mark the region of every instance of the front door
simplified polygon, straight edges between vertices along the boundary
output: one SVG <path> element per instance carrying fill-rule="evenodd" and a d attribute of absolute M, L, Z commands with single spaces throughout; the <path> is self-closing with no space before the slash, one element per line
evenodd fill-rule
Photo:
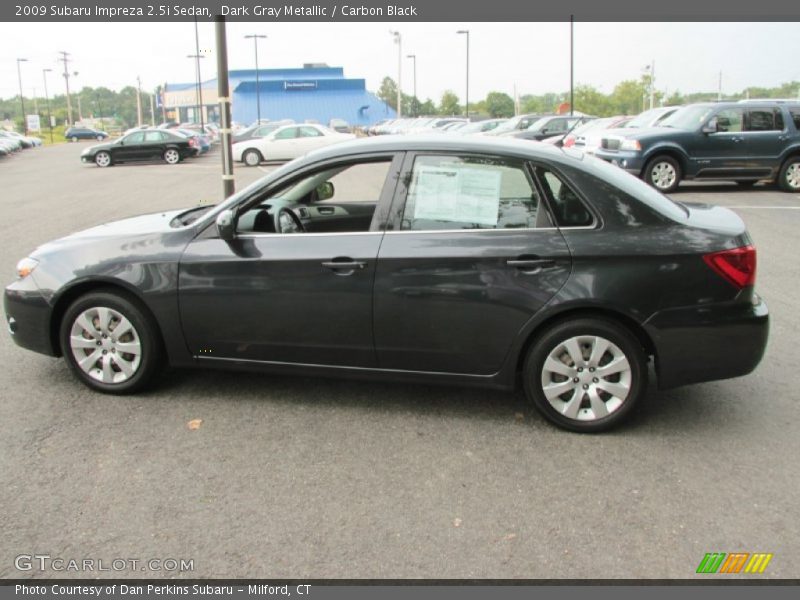
<path fill-rule="evenodd" d="M 560 231 L 554 227 L 527 165 L 519 159 L 451 154 L 420 154 L 407 160 L 391 213 L 390 227 L 381 245 L 375 281 L 375 341 L 379 368 L 488 375 L 498 371 L 522 328 L 563 286 L 571 269 L 570 253 Z"/>
<path fill-rule="evenodd" d="M 376 363 L 373 340 L 373 280 L 384 226 L 377 207 L 390 201 L 397 173 L 392 168 L 393 158 L 398 166 L 400 158 L 389 155 L 361 159 L 357 162 L 324 166 L 248 200 L 237 216 L 237 237 L 232 241 L 221 240 L 212 229 L 189 244 L 180 263 L 179 290 L 182 325 L 190 351 L 198 358 L 359 367 L 374 367 Z M 285 218 L 275 217 L 280 209 Z"/>

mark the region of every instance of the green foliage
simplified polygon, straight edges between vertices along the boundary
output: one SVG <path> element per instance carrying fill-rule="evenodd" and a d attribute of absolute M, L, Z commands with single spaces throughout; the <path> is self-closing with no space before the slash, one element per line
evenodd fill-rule
<path fill-rule="evenodd" d="M 447 116 L 458 115 L 462 112 L 458 97 L 452 90 L 446 90 L 443 94 L 440 102 L 439 113 Z"/>
<path fill-rule="evenodd" d="M 487 113 L 493 118 L 510 117 L 514 115 L 514 101 L 509 95 L 501 92 L 490 92 L 483 102 L 484 106 L 476 106 L 476 112 Z"/>

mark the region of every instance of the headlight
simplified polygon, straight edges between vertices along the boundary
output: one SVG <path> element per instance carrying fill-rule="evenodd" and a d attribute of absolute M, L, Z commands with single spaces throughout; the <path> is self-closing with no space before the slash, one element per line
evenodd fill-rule
<path fill-rule="evenodd" d="M 620 148 L 622 150 L 637 151 L 641 151 L 641 143 L 637 140 L 631 139 L 627 139 L 622 141 Z"/>
<path fill-rule="evenodd" d="M 18 262 L 16 269 L 17 269 L 17 274 L 20 279 L 24 278 L 31 274 L 39 263 L 36 260 L 29 257 L 26 257 Z"/>

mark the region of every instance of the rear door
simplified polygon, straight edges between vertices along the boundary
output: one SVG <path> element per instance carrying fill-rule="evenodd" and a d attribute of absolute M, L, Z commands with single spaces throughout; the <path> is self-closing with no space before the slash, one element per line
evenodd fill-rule
<path fill-rule="evenodd" d="M 374 297 L 375 342 L 379 368 L 487 375 L 498 372 L 521 329 L 562 287 L 571 271 L 570 251 L 558 229 L 554 227 L 528 165 L 519 159 L 478 155 L 440 153 L 409 155 L 405 162 L 378 259 Z"/>
<path fill-rule="evenodd" d="M 790 136 L 780 107 L 774 106 L 762 106 L 748 109 L 745 114 L 745 128 L 744 137 L 750 160 L 748 167 L 763 172 L 766 177 L 780 166 L 780 158 L 789 143 Z"/>

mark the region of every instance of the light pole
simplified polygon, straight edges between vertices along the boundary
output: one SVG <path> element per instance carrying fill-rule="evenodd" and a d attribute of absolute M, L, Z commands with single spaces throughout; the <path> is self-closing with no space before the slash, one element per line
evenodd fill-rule
<path fill-rule="evenodd" d="M 50 107 L 48 90 L 47 85 L 47 73 L 52 71 L 52 69 L 47 68 L 43 70 L 43 75 L 46 104 L 50 136 L 51 144 L 54 143 L 53 136 L 52 120 Z"/>
<path fill-rule="evenodd" d="M 469 76 L 470 34 L 469 30 L 459 30 L 455 33 L 460 34 L 464 34 L 466 37 L 466 87 L 465 110 L 465 115 L 468 120 L 469 118 Z"/>
<path fill-rule="evenodd" d="M 257 113 L 257 121 L 260 125 L 261 118 L 260 105 L 260 83 L 259 76 L 258 53 L 258 39 L 267 39 L 266 35 L 251 34 L 253 35 L 244 35 L 245 39 L 253 39 L 254 45 L 255 60 L 256 80 Z"/>
<path fill-rule="evenodd" d="M 141 94 L 141 81 L 139 76 L 137 76 L 137 125 L 140 129 L 142 126 L 142 115 Z"/>
<path fill-rule="evenodd" d="M 20 64 L 23 62 L 27 62 L 27 58 L 16 58 L 17 63 L 19 86 L 22 114 L 24 134 L 27 135 L 28 131 L 24 105 L 23 90 L 21 76 L 21 71 Z"/>
<path fill-rule="evenodd" d="M 200 58 L 202 58 L 200 51 L 198 25 L 197 17 L 195 15 L 194 22 L 196 49 L 195 55 L 196 59 L 197 87 L 197 94 L 198 92 L 201 132 L 204 132 L 204 120 L 203 109 L 202 88 L 200 64 Z"/>
<path fill-rule="evenodd" d="M 202 129 L 203 128 L 202 97 L 200 67 L 200 59 L 205 57 L 203 55 L 197 54 L 187 55 L 187 57 L 196 61 L 196 92 L 197 108 Z M 195 114 L 195 123 L 199 117 Z"/>
<path fill-rule="evenodd" d="M 417 58 L 415 54 L 411 54 L 406 57 L 412 59 L 413 65 L 413 105 L 412 103 L 413 116 L 418 116 L 417 112 L 418 110 L 417 86 L 416 85 L 416 58 Z"/>
<path fill-rule="evenodd" d="M 398 46 L 398 70 L 397 93 L 397 117 L 398 119 L 402 117 L 402 37 L 399 31 L 390 31 L 390 34 L 394 37 L 394 41 Z"/>
<path fill-rule="evenodd" d="M 70 76 L 68 68 L 70 58 L 69 60 L 70 53 L 63 51 L 58 52 L 63 56 L 58 59 L 64 66 L 63 76 L 65 80 L 67 108 L 67 126 L 73 126 L 71 99 L 69 85 L 69 78 Z"/>

